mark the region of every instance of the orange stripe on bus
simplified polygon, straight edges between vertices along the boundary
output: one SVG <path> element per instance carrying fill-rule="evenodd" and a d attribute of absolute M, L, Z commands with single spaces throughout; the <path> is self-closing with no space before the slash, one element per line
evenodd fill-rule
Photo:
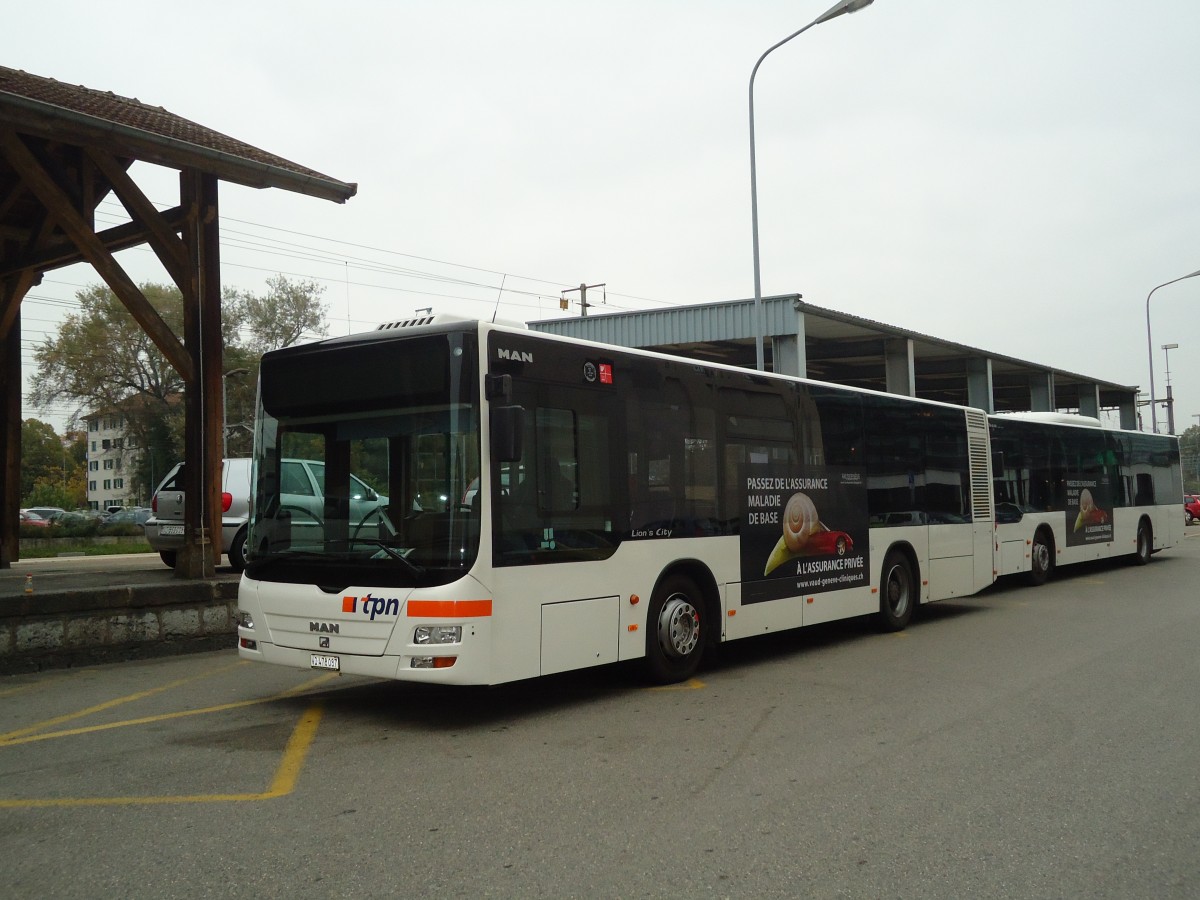
<path fill-rule="evenodd" d="M 439 618 L 491 617 L 492 612 L 492 599 L 484 600 L 410 600 L 407 605 L 407 617 Z"/>

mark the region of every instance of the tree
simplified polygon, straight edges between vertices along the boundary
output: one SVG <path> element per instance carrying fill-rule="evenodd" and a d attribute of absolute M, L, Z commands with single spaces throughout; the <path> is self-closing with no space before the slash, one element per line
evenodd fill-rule
<path fill-rule="evenodd" d="M 73 422 L 82 414 L 113 412 L 123 416 L 130 445 L 178 460 L 181 442 L 171 435 L 177 430 L 162 425 L 173 417 L 182 420 L 179 401 L 184 381 L 111 290 L 95 284 L 77 293 L 81 312 L 67 316 L 56 335 L 35 348 L 36 371 L 32 380 L 31 402 L 40 407 L 59 399 L 78 405 Z M 175 287 L 146 283 L 140 287 L 149 303 L 176 335 L 182 332 L 182 296 Z"/>
<path fill-rule="evenodd" d="M 291 282 L 283 274 L 267 279 L 268 293 L 260 296 L 245 292 L 238 296 L 245 306 L 245 323 L 251 334 L 249 348 L 256 356 L 297 343 L 303 335 L 324 336 L 327 332 L 325 317 L 328 307 L 320 301 L 325 289 L 312 281 Z"/>
<path fill-rule="evenodd" d="M 24 500 L 31 495 L 36 479 L 58 476 L 60 481 L 65 477 L 66 463 L 66 455 L 62 444 L 51 425 L 36 419 L 24 419 L 21 425 L 21 496 Z M 26 506 L 31 504 L 27 502 L 22 503 Z"/>
<path fill-rule="evenodd" d="M 324 336 L 327 332 L 326 314 L 329 307 L 320 300 L 325 288 L 311 281 L 292 282 L 281 274 L 267 280 L 268 290 L 264 295 L 242 292 L 226 296 L 227 309 L 235 309 L 248 336 L 242 343 L 226 346 L 225 367 L 225 423 L 227 456 L 249 456 L 252 449 L 252 430 L 259 363 L 262 354 L 294 344 L 304 337 Z"/>
<path fill-rule="evenodd" d="M 73 433 L 61 439 L 48 423 L 33 418 L 22 421 L 21 502 L 23 506 L 60 506 L 68 510 L 83 505 L 86 499 L 86 464 L 81 445 L 81 433 Z"/>
<path fill-rule="evenodd" d="M 1200 492 L 1200 425 L 1189 426 L 1179 437 L 1181 457 L 1181 465 L 1185 492 L 1192 493 Z"/>
<path fill-rule="evenodd" d="M 124 417 L 127 444 L 142 451 L 133 476 L 135 493 L 150 494 L 163 474 L 182 457 L 184 419 L 182 378 L 111 290 L 94 284 L 77 293 L 81 311 L 66 317 L 58 333 L 34 349 L 36 369 L 29 401 L 38 407 L 60 400 L 76 405 L 75 422 L 81 415 L 112 412 Z M 225 372 L 244 370 L 246 374 L 226 377 L 229 434 L 237 437 L 229 452 L 249 454 L 249 425 L 252 421 L 259 355 L 263 352 L 294 343 L 305 335 L 325 333 L 325 306 L 319 301 L 324 289 L 312 282 L 291 282 L 281 274 L 267 280 L 269 291 L 263 296 L 227 289 L 222 299 L 222 332 Z M 146 283 L 140 287 L 147 300 L 177 337 L 183 334 L 183 298 L 175 286 Z"/>

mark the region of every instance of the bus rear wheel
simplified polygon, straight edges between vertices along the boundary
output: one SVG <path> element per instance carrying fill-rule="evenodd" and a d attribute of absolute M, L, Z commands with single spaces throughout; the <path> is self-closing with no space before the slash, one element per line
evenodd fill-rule
<path fill-rule="evenodd" d="M 1054 567 L 1054 543 L 1053 534 L 1045 527 L 1037 529 L 1031 545 L 1031 567 L 1028 577 L 1029 582 L 1034 585 L 1042 585 L 1050 578 Z"/>
<path fill-rule="evenodd" d="M 658 586 L 651 600 L 647 625 L 646 661 L 651 678 L 659 683 L 670 683 L 685 680 L 695 672 L 702 656 L 705 634 L 704 605 L 700 590 L 691 579 L 681 575 L 671 575 Z"/>
<path fill-rule="evenodd" d="M 1145 565 L 1150 562 L 1153 550 L 1153 536 L 1152 527 L 1147 519 L 1143 518 L 1139 522 L 1136 539 L 1136 548 L 1134 560 L 1137 565 Z"/>
<path fill-rule="evenodd" d="M 915 580 L 910 562 L 904 553 L 894 550 L 887 554 L 883 565 L 880 592 L 880 607 L 877 619 L 882 630 L 894 632 L 904 629 L 911 619 L 916 601 Z"/>

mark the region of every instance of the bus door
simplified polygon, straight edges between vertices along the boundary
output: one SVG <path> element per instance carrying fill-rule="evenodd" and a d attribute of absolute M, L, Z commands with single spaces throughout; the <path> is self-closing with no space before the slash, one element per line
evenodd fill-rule
<path fill-rule="evenodd" d="M 964 413 L 958 410 L 935 408 L 921 411 L 925 427 L 926 475 L 925 505 L 929 523 L 929 599 L 970 595 L 993 581 L 993 538 L 991 522 L 991 486 L 988 474 L 986 419 L 982 413 L 968 414 L 964 428 Z"/>

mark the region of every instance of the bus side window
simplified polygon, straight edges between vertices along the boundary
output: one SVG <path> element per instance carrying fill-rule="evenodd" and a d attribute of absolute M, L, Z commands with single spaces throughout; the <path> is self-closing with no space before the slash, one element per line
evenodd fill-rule
<path fill-rule="evenodd" d="M 607 555 L 616 549 L 616 509 L 625 502 L 614 490 L 610 412 L 602 407 L 595 409 L 587 392 L 566 392 L 555 393 L 551 404 L 534 402 L 535 396 L 522 403 L 526 409 L 523 459 L 516 463 L 497 463 L 497 478 L 493 479 L 494 499 L 499 513 L 495 525 L 497 557 L 501 565 L 551 561 L 555 557 Z"/>

